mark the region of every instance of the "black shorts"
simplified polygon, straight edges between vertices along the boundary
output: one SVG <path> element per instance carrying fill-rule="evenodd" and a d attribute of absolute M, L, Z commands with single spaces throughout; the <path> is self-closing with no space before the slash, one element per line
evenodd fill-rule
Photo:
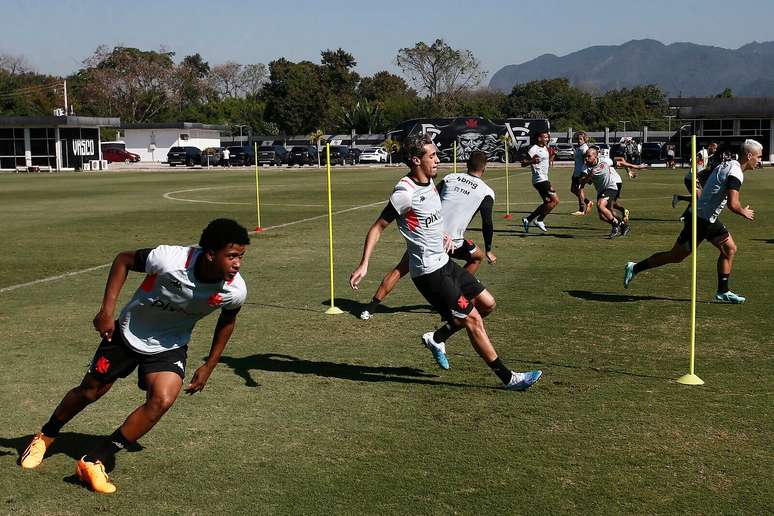
<path fill-rule="evenodd" d="M 412 279 L 418 290 L 425 298 L 441 315 L 445 320 L 450 321 L 454 318 L 465 318 L 474 308 L 472 300 L 485 290 L 485 286 L 478 281 L 473 275 L 450 259 L 444 266 L 435 271 Z"/>
<path fill-rule="evenodd" d="M 463 240 L 462 244 L 450 253 L 450 257 L 459 260 L 465 260 L 466 262 L 470 262 L 474 253 L 476 252 L 478 248 L 476 244 L 471 240 Z"/>
<path fill-rule="evenodd" d="M 701 218 L 697 218 L 697 247 L 704 239 L 715 244 L 720 244 L 728 238 L 730 234 L 724 224 L 717 220 L 711 223 L 705 219 Z M 691 243 L 691 233 L 692 226 L 691 217 L 687 216 L 684 220 L 684 227 L 677 239 L 677 244 L 690 247 Z"/>
<path fill-rule="evenodd" d="M 573 175 L 571 179 L 571 191 L 584 189 L 585 185 L 586 184 L 580 183 L 584 176 L 577 176 Z"/>
<path fill-rule="evenodd" d="M 153 354 L 143 354 L 136 351 L 127 344 L 120 332 L 118 322 L 116 322 L 116 329 L 113 334 L 112 341 L 102 339 L 88 368 L 88 373 L 103 383 L 112 383 L 119 378 L 125 378 L 138 367 L 138 385 L 140 389 L 147 390 L 144 380 L 145 374 L 165 371 L 174 372 L 184 379 L 187 356 L 187 346 Z"/>
<path fill-rule="evenodd" d="M 616 183 L 618 190 L 616 198 L 616 200 L 621 198 L 622 192 L 622 183 Z"/>
<path fill-rule="evenodd" d="M 684 184 L 689 193 L 693 194 L 692 193 L 692 178 L 688 177 L 684 177 Z"/>
<path fill-rule="evenodd" d="M 609 201 L 609 203 L 614 203 L 617 199 L 619 195 L 619 190 L 611 188 L 608 188 L 598 193 L 597 197 L 597 201 L 604 199 Z"/>
<path fill-rule="evenodd" d="M 545 202 L 549 202 L 551 199 L 551 197 L 556 195 L 555 191 L 550 182 L 551 181 L 541 181 L 532 185 L 537 190 L 541 197 Z"/>

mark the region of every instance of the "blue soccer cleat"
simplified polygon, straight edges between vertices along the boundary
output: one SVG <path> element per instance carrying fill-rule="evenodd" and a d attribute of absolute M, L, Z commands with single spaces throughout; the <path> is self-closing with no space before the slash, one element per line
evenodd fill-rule
<path fill-rule="evenodd" d="M 635 275 L 634 270 L 635 262 L 628 262 L 625 266 L 624 277 L 624 288 L 628 288 L 630 283 L 633 279 Z"/>
<path fill-rule="evenodd" d="M 518 372 L 513 371 L 509 383 L 503 386 L 504 389 L 514 391 L 525 391 L 542 377 L 542 371 L 538 370 L 532 370 L 534 371 Z"/>
<path fill-rule="evenodd" d="M 722 293 L 716 291 L 715 299 L 720 302 L 734 304 L 740 304 L 746 302 L 746 297 L 738 295 L 730 291 Z"/>
<path fill-rule="evenodd" d="M 433 338 L 433 331 L 425 333 L 422 337 L 422 342 L 431 352 L 435 360 L 439 367 L 445 370 L 449 370 L 450 366 L 445 353 L 445 343 L 436 343 Z"/>
<path fill-rule="evenodd" d="M 525 234 L 529 232 L 529 222 L 527 218 L 523 218 L 522 221 L 522 226 L 524 230 Z"/>

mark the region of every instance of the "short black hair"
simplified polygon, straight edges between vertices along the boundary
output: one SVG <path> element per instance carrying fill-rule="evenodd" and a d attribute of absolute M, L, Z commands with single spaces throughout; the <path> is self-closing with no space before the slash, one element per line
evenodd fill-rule
<path fill-rule="evenodd" d="M 487 157 L 485 153 L 481 151 L 478 150 L 471 152 L 471 153 L 466 162 L 468 171 L 471 172 L 482 170 L 486 167 L 487 161 Z"/>
<path fill-rule="evenodd" d="M 401 146 L 403 153 L 404 162 L 410 167 L 412 166 L 411 160 L 413 157 L 417 157 L 421 158 L 426 152 L 424 148 L 427 145 L 433 144 L 433 142 L 429 135 L 422 133 L 416 133 L 405 138 Z"/>
<path fill-rule="evenodd" d="M 199 241 L 199 246 L 205 250 L 217 251 L 226 247 L 230 244 L 245 245 L 249 245 L 250 241 L 247 230 L 235 221 L 231 219 L 224 218 L 220 218 L 211 221 L 203 231 Z"/>

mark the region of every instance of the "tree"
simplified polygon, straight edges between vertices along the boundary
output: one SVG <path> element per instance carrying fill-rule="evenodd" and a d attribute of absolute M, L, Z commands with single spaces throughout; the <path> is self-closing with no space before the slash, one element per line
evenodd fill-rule
<path fill-rule="evenodd" d="M 393 153 L 400 151 L 400 141 L 392 138 L 386 138 L 382 144 L 382 145 L 388 153 L 389 164 L 392 165 L 392 157 Z"/>
<path fill-rule="evenodd" d="M 410 88 L 403 78 L 385 71 L 379 71 L 371 77 L 363 77 L 357 87 L 357 96 L 372 102 L 383 102 L 387 99 L 402 96 L 416 97 L 416 91 Z"/>
<path fill-rule="evenodd" d="M 733 93 L 731 89 L 726 87 L 723 91 L 715 96 L 717 98 L 731 98 L 733 97 Z"/>
<path fill-rule="evenodd" d="M 263 89 L 262 96 L 266 103 L 266 118 L 277 124 L 280 130 L 288 134 L 308 134 L 320 126 L 321 116 L 327 108 L 327 92 L 323 87 L 319 66 L 306 60 L 296 64 L 282 58 L 269 63 L 269 80 Z"/>
<path fill-rule="evenodd" d="M 341 121 L 341 129 L 348 131 L 353 129 L 359 134 L 365 133 L 370 134 L 383 129 L 383 124 L 381 116 L 381 112 L 378 105 L 369 103 L 368 99 L 363 99 L 357 102 L 353 108 L 349 110 L 342 108 Z"/>
<path fill-rule="evenodd" d="M 548 118 L 555 129 L 565 129 L 569 127 L 576 127 L 589 128 L 595 124 L 597 116 L 594 99 L 587 93 L 570 85 L 566 78 L 547 79 L 514 86 L 505 103 L 504 107 L 505 115 L 511 117 Z"/>
<path fill-rule="evenodd" d="M 482 70 L 478 61 L 470 50 L 459 50 L 451 48 L 443 39 L 436 39 L 430 46 L 423 42 L 418 42 L 413 48 L 403 48 L 399 50 L 395 62 L 414 84 L 432 100 L 440 99 L 438 97 L 454 98 L 462 91 L 473 88 L 479 85 L 487 73 Z"/>

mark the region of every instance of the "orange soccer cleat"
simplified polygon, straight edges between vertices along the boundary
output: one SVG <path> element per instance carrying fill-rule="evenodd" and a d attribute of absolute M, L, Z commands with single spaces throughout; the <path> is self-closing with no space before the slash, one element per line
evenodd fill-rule
<path fill-rule="evenodd" d="M 110 482 L 109 478 L 101 461 L 89 462 L 84 460 L 85 456 L 78 461 L 76 468 L 76 473 L 79 479 L 87 485 L 92 491 L 100 493 L 112 493 L 116 491 L 116 486 Z"/>
<path fill-rule="evenodd" d="M 48 448 L 51 446 L 55 439 L 55 438 L 46 436 L 39 432 L 33 437 L 33 438 L 21 456 L 20 463 L 21 467 L 28 469 L 34 468 L 40 465 Z"/>

